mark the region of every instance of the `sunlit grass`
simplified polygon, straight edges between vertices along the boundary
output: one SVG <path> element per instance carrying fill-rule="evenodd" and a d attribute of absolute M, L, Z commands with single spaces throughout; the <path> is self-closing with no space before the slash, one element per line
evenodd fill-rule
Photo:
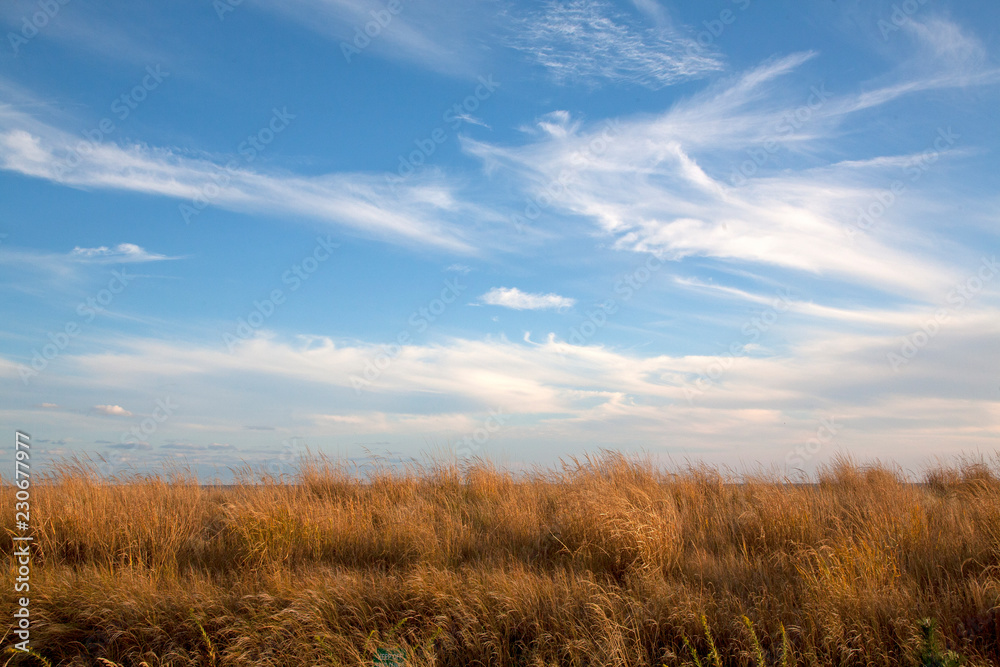
<path fill-rule="evenodd" d="M 243 468 L 232 488 L 203 487 L 182 470 L 159 476 L 130 475 L 108 485 L 86 461 L 68 461 L 32 487 L 32 515 L 36 539 L 32 578 L 33 647 L 54 664 L 189 665 L 371 665 L 377 656 L 405 654 L 410 665 L 897 665 L 920 664 L 997 664 L 1000 659 L 1000 482 L 996 465 L 970 460 L 929 470 L 916 485 L 891 465 L 860 465 L 842 458 L 820 470 L 815 484 L 794 484 L 767 473 L 737 477 L 702 464 L 668 472 L 614 453 L 517 476 L 485 463 L 385 469 L 363 481 L 347 467 L 321 457 L 305 460 L 294 480 L 280 480 Z M 0 489 L 0 512 L 7 527 L 13 524 L 13 488 Z M 14 605 L 13 566 L 8 566 L 2 599 L 8 619 Z M 17 656 L 19 664 L 33 664 L 34 656 Z"/>

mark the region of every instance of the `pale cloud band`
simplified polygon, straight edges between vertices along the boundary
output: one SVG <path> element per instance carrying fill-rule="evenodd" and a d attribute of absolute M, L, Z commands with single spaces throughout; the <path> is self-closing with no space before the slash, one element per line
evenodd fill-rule
<path fill-rule="evenodd" d="M 818 418 L 833 415 L 853 445 L 870 445 L 872 454 L 904 447 L 911 457 L 939 455 L 942 441 L 957 451 L 991 446 L 1000 431 L 996 402 L 974 391 L 1000 374 L 1000 360 L 990 351 L 1000 330 L 995 309 L 979 310 L 951 319 L 938 339 L 949 343 L 922 349 L 920 362 L 895 373 L 886 362 L 886 353 L 898 347 L 899 335 L 922 321 L 917 315 L 882 334 L 835 334 L 812 338 L 779 355 L 639 356 L 594 345 L 571 345 L 551 335 L 542 343 L 453 339 L 437 345 L 403 347 L 391 368 L 372 389 L 367 408 L 352 404 L 349 376 L 378 346 L 338 344 L 328 339 L 294 345 L 263 337 L 243 342 L 233 355 L 219 349 L 143 339 L 121 340 L 115 352 L 67 356 L 68 375 L 52 381 L 72 383 L 71 375 L 84 374 L 95 388 L 139 392 L 146 377 L 165 377 L 188 396 L 202 396 L 184 417 L 188 430 L 206 433 L 205 446 L 223 436 L 211 435 L 218 424 L 239 423 L 235 406 L 257 404 L 276 387 L 312 387 L 298 410 L 308 421 L 277 425 L 316 437 L 354 436 L 366 433 L 425 433 L 448 439 L 475 425 L 475 405 L 485 411 L 499 407 L 514 418 L 508 435 L 513 441 L 532 435 L 572 437 L 576 447 L 599 446 L 619 428 L 663 451 L 724 451 L 737 456 L 743 447 L 758 455 L 782 453 L 774 448 L 805 441 Z M 435 395 L 435 408 L 422 412 L 378 409 L 378 401 L 418 393 Z M 110 417 L 129 414 L 120 405 L 96 406 L 95 410 Z M 948 378 L 955 367 L 967 369 L 963 385 L 954 384 Z M 16 371 L 13 363 L 1 362 L 0 373 L 11 377 Z M 232 383 L 233 376 L 262 381 Z"/>
<path fill-rule="evenodd" d="M 135 263 L 173 259 L 161 254 L 151 253 L 136 244 L 122 243 L 112 248 L 105 246 L 90 248 L 74 247 L 70 254 L 70 258 L 74 260 L 102 263 Z"/>

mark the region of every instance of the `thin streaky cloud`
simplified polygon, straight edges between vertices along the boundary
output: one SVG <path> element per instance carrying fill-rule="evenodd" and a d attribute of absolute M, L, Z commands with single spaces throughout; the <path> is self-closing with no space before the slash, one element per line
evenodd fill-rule
<path fill-rule="evenodd" d="M 383 175 L 339 173 L 315 177 L 262 173 L 241 167 L 225 170 L 225 163 L 183 157 L 169 150 L 136 145 L 96 144 L 83 155 L 74 148 L 80 140 L 8 107 L 0 107 L 0 168 L 73 187 L 121 190 L 171 197 L 192 208 L 200 198 L 228 210 L 291 214 L 336 224 L 389 241 L 429 245 L 467 253 L 473 248 L 463 237 L 459 227 L 443 220 L 476 213 L 475 208 L 459 201 L 448 184 L 425 177 L 415 177 L 405 184 L 390 188 Z M 219 174 L 226 172 L 229 182 L 219 188 Z"/>
<path fill-rule="evenodd" d="M 860 211 L 884 193 L 871 185 L 873 173 L 886 173 L 899 162 L 894 159 L 841 160 L 825 167 L 747 175 L 739 186 L 727 170 L 709 167 L 737 148 L 757 147 L 793 108 L 766 102 L 783 90 L 780 79 L 817 55 L 811 51 L 768 61 L 723 85 L 679 103 L 659 115 L 618 120 L 618 128 L 601 153 L 581 162 L 575 159 L 604 134 L 603 124 L 595 122 L 584 130 L 566 114 L 559 119 L 558 132 L 548 131 L 535 141 L 519 147 L 495 146 L 465 138 L 464 147 L 494 172 L 501 164 L 538 196 L 566 170 L 573 174 L 574 186 L 550 198 L 554 207 L 592 219 L 619 249 L 658 254 L 676 260 L 700 255 L 723 261 L 788 269 L 922 300 L 961 277 L 963 268 L 934 255 L 933 231 L 910 228 L 904 240 L 895 233 L 894 211 L 866 234 L 850 233 Z M 875 97 L 861 105 L 849 94 L 844 101 L 817 88 L 812 137 L 806 141 L 817 151 L 839 136 L 839 124 L 849 112 L 874 103 Z M 903 93 L 955 85 L 953 81 L 937 76 L 929 80 L 902 82 L 876 98 L 883 104 Z M 927 137 L 927 147 L 936 146 L 940 136 L 934 132 Z M 907 196 L 914 200 L 921 195 L 912 191 Z"/>
<path fill-rule="evenodd" d="M 149 251 L 142 247 L 131 243 L 120 243 L 112 247 L 104 246 L 86 248 L 78 246 L 67 252 L 48 252 L 11 246 L 0 246 L 0 267 L 7 266 L 26 272 L 49 276 L 51 286 L 57 286 L 61 289 L 86 275 L 88 269 L 113 265 L 136 264 L 179 260 L 183 257 L 169 256 Z M 129 269 L 130 276 L 137 278 L 151 276 L 130 273 L 133 269 Z"/>
<path fill-rule="evenodd" d="M 71 259 L 79 261 L 101 263 L 135 263 L 176 259 L 165 255 L 149 252 L 140 246 L 130 243 L 121 243 L 113 247 L 103 246 L 89 248 L 75 247 L 69 254 Z"/>
<path fill-rule="evenodd" d="M 330 39 L 337 48 L 336 58 L 347 65 L 374 56 L 410 63 L 416 63 L 429 70 L 455 76 L 476 76 L 475 64 L 479 59 L 475 49 L 470 48 L 471 37 L 478 27 L 469 24 L 467 8 L 464 3 L 454 0 L 443 0 L 433 3 L 416 3 L 406 0 L 401 5 L 400 11 L 390 15 L 384 2 L 380 0 L 256 0 L 255 5 Z M 366 27 L 374 21 L 378 24 L 378 31 L 371 37 L 365 33 Z"/>

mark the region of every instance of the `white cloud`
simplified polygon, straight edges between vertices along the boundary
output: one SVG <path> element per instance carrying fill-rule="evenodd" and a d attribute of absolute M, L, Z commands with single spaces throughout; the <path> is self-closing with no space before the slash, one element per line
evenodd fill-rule
<path fill-rule="evenodd" d="M 655 23 L 658 27 L 662 28 L 669 27 L 671 24 L 669 17 L 664 9 L 660 6 L 656 0 L 631 0 L 638 10 Z"/>
<path fill-rule="evenodd" d="M 132 416 L 131 412 L 118 405 L 95 405 L 93 410 L 102 414 L 110 416 L 121 416 L 123 417 Z"/>
<path fill-rule="evenodd" d="M 930 17 L 923 20 L 908 19 L 904 24 L 907 31 L 924 50 L 925 65 L 944 67 L 972 72 L 982 67 L 987 59 L 987 50 L 979 39 L 963 30 L 958 24 L 940 17 Z"/>
<path fill-rule="evenodd" d="M 19 271 L 47 275 L 50 281 L 41 289 L 42 282 L 34 281 L 30 286 L 39 297 L 49 297 L 71 287 L 78 281 L 84 279 L 88 271 L 107 264 L 131 264 L 156 261 L 175 260 L 180 258 L 150 252 L 138 245 L 127 243 L 123 243 L 113 247 L 102 246 L 89 248 L 75 247 L 72 251 L 55 253 L 15 247 L 0 247 L 0 265 L 17 266 Z"/>
<path fill-rule="evenodd" d="M 645 29 L 635 26 L 624 17 L 615 15 L 607 4 L 591 0 L 573 0 L 569 2 L 546 1 L 542 10 L 514 21 L 508 43 L 545 67 L 556 81 L 565 83 L 606 81 L 631 83 L 657 88 L 722 69 L 721 63 L 715 55 L 700 47 L 693 39 L 681 36 L 664 25 L 657 29 Z M 647 13 L 653 5 L 645 1 L 640 8 Z M 657 7 L 661 22 L 665 13 Z"/>
<path fill-rule="evenodd" d="M 480 119 L 476 117 L 469 114 L 455 114 L 454 118 L 460 120 L 469 124 L 483 127 L 487 129 L 493 129 L 487 123 Z"/>
<path fill-rule="evenodd" d="M 0 103 L 0 168 L 74 187 L 124 190 L 179 199 L 178 220 L 182 220 L 181 205 L 196 211 L 195 200 L 206 200 L 212 205 L 239 211 L 301 216 L 347 227 L 366 235 L 393 242 L 430 245 L 461 252 L 473 251 L 462 227 L 469 217 L 487 219 L 491 216 L 478 208 L 460 201 L 440 176 L 432 173 L 414 174 L 404 183 L 389 187 L 383 174 L 341 173 L 319 176 L 272 175 L 253 171 L 239 164 L 226 171 L 227 160 L 214 161 L 184 157 L 171 151 L 138 145 L 123 146 L 107 143 L 92 145 L 88 151 L 76 151 L 79 139 Z M 128 243 L 114 250 L 129 259 Z M 218 186 L 220 172 L 227 175 L 228 183 Z M 80 161 L 71 167 L 74 156 Z"/>
<path fill-rule="evenodd" d="M 159 254 L 151 253 L 137 245 L 129 243 L 122 243 L 112 248 L 105 246 L 90 248 L 75 247 L 70 253 L 70 258 L 85 261 L 93 261 L 103 263 L 129 263 L 164 260 L 172 258 Z"/>
<path fill-rule="evenodd" d="M 350 415 L 328 414 L 314 414 L 309 417 L 315 424 L 324 426 L 336 433 L 366 434 L 377 433 L 435 433 L 450 432 L 459 433 L 471 431 L 481 424 L 473 414 L 459 413 L 420 414 L 406 413 L 388 413 L 376 411 L 363 411 Z"/>
<path fill-rule="evenodd" d="M 919 226 L 908 214 L 920 209 L 922 193 L 906 181 L 903 194 L 865 234 L 853 228 L 859 211 L 879 201 L 888 185 L 901 177 L 899 164 L 916 161 L 919 154 L 941 142 L 933 130 L 913 156 L 843 160 L 816 167 L 815 157 L 833 150 L 846 114 L 911 92 L 959 84 L 935 74 L 933 79 L 908 81 L 859 95 L 833 96 L 823 89 L 804 86 L 805 98 L 790 99 L 781 78 L 815 57 L 815 53 L 801 53 L 771 60 L 739 76 L 679 102 L 661 114 L 580 126 L 563 113 L 543 121 L 544 136 L 519 147 L 497 146 L 465 138 L 462 145 L 494 174 L 500 164 L 536 198 L 551 202 L 552 208 L 592 220 L 617 248 L 679 260 L 689 257 L 710 257 L 719 262 L 766 266 L 840 283 L 849 283 L 921 300 L 959 279 L 961 270 L 950 258 L 940 256 L 943 245 L 931 225 Z M 810 168 L 777 168 L 773 159 L 742 174 L 737 171 L 748 159 L 747 150 L 764 153 L 769 142 L 790 154 L 807 153 L 812 157 Z M 806 121 L 792 125 L 787 119 L 808 101 Z M 935 162 L 945 164 L 953 145 L 944 145 Z M 553 183 L 569 181 L 568 188 L 552 188 Z"/>
<path fill-rule="evenodd" d="M 529 293 L 523 292 L 516 288 L 495 287 L 479 298 L 484 304 L 500 306 L 518 310 L 566 309 L 571 307 L 575 304 L 575 300 L 552 293 L 547 294 Z"/>
<path fill-rule="evenodd" d="M 474 35 L 496 18 L 490 7 L 478 20 L 462 0 L 441 0 L 431 3 L 416 3 L 404 0 L 400 12 L 390 15 L 385 2 L 378 0 L 329 1 L 325 0 L 261 0 L 256 4 L 333 40 L 336 46 L 335 58 L 339 59 L 341 65 L 374 56 L 390 58 L 452 75 L 476 76 L 481 55 L 469 45 L 474 42 Z M 364 32 L 369 24 L 375 22 L 377 28 L 368 28 L 375 36 L 368 40 Z"/>
<path fill-rule="evenodd" d="M 167 62 L 171 57 L 171 50 L 156 46 L 163 44 L 164 33 L 156 29 L 154 21 L 130 21 L 126 12 L 118 12 L 112 15 L 106 14 L 96 7 L 80 6 L 74 14 L 72 21 L 62 20 L 65 16 L 58 16 L 60 8 L 50 7 L 47 11 L 51 16 L 43 28 L 46 40 L 60 41 L 62 46 L 94 54 L 112 61 L 123 61 L 141 68 L 150 63 Z M 25 8 L 5 2 L 0 7 L 0 19 L 5 19 L 17 32 L 22 29 L 22 21 L 25 16 L 32 17 L 31 13 L 25 13 Z M 35 46 L 29 47 L 22 45 L 22 48 L 34 50 Z"/>
<path fill-rule="evenodd" d="M 946 321 L 929 344 L 899 371 L 892 371 L 886 354 L 899 350 L 901 337 L 918 329 L 934 312 L 914 313 L 908 322 L 884 323 L 876 333 L 833 332 L 808 326 L 809 314 L 782 323 L 783 330 L 794 342 L 780 353 L 675 355 L 644 356 L 596 345 L 571 345 L 552 335 L 541 343 L 453 339 L 435 345 L 402 347 L 389 369 L 367 388 L 363 401 L 355 400 L 351 379 L 381 348 L 379 344 L 339 345 L 329 340 L 296 346 L 262 338 L 245 341 L 231 355 L 222 348 L 137 339 L 106 353 L 65 356 L 66 376 L 49 375 L 54 384 L 85 376 L 90 385 L 132 392 L 152 375 L 171 379 L 180 394 L 201 395 L 185 429 L 197 431 L 232 420 L 235 406 L 271 406 L 274 391 L 298 391 L 296 433 L 308 437 L 381 433 L 404 437 L 419 433 L 438 442 L 463 435 L 478 426 L 476 415 L 498 407 L 515 418 L 503 433 L 512 443 L 542 438 L 556 446 L 610 446 L 641 441 L 652 450 L 686 448 L 696 456 L 720 449 L 749 459 L 781 460 L 788 448 L 814 436 L 818 418 L 834 414 L 844 425 L 838 443 L 865 456 L 924 456 L 991 446 L 1000 432 L 1000 413 L 991 393 L 983 391 L 1000 372 L 1000 359 L 992 351 L 1000 324 L 996 307 L 969 307 Z M 415 398 L 434 396 L 424 410 L 414 410 Z M 182 440 L 168 448 L 199 450 Z M 752 342 L 736 332 L 734 342 Z"/>

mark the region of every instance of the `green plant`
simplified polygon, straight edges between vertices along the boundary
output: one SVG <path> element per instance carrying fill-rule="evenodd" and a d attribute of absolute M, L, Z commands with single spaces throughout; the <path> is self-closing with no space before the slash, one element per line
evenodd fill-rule
<path fill-rule="evenodd" d="M 789 657 L 791 656 L 792 652 L 790 644 L 784 624 L 781 624 L 782 648 L 782 652 L 781 667 L 789 667 Z"/>
<path fill-rule="evenodd" d="M 925 618 L 917 622 L 921 633 L 921 649 L 918 655 L 918 667 L 957 667 L 965 662 L 961 656 L 953 651 L 944 649 L 941 644 L 935 619 Z"/>
<path fill-rule="evenodd" d="M 754 651 L 757 667 L 766 667 L 766 664 L 762 647 L 759 641 L 752 622 L 745 614 L 742 619 L 749 631 Z"/>
<path fill-rule="evenodd" d="M 682 634 L 682 639 L 685 646 L 690 652 L 692 657 L 693 664 L 697 667 L 703 667 L 699 656 L 695 648 L 691 644 L 688 639 L 686 635 Z"/>
<path fill-rule="evenodd" d="M 192 609 L 190 615 L 192 620 L 197 627 L 207 647 L 210 661 L 212 665 L 216 664 L 216 654 L 212 642 L 202 624 L 198 620 Z"/>
<path fill-rule="evenodd" d="M 715 644 L 706 616 L 703 614 L 701 618 L 706 640 L 709 647 L 709 652 L 708 656 L 711 660 L 711 664 L 715 667 L 722 667 L 721 657 Z M 686 636 L 682 634 L 682 639 L 686 647 L 692 655 L 693 664 L 697 667 L 702 667 L 701 660 L 696 650 L 691 644 Z"/>

